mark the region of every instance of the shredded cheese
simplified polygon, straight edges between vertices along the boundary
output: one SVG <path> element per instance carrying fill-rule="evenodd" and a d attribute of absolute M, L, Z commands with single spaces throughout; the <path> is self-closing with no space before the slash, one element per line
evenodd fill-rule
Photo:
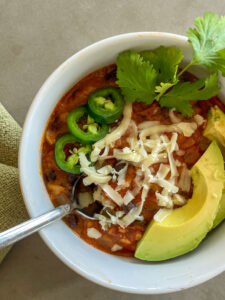
<path fill-rule="evenodd" d="M 97 160 L 100 153 L 102 149 L 111 144 L 121 137 L 126 131 L 127 130 L 131 120 L 132 110 L 132 104 L 128 102 L 126 102 L 123 113 L 123 118 L 119 126 L 114 130 L 108 134 L 102 139 L 97 142 L 93 145 L 93 150 L 90 157 L 93 162 Z"/>
<path fill-rule="evenodd" d="M 162 207 L 171 208 L 173 208 L 173 202 L 170 196 L 168 195 L 163 195 L 157 192 L 155 194 L 158 201 L 158 205 Z"/>
<path fill-rule="evenodd" d="M 173 200 L 173 204 L 176 205 L 182 205 L 186 204 L 187 201 L 186 200 L 184 197 L 178 194 L 174 194 L 176 195 L 173 195 L 173 199 L 171 200 Z"/>
<path fill-rule="evenodd" d="M 192 123 L 185 122 L 181 122 L 175 125 L 181 130 L 185 137 L 189 137 L 194 133 L 197 128 L 197 124 L 192 122 Z"/>
<path fill-rule="evenodd" d="M 169 112 L 169 116 L 172 123 L 179 123 L 181 121 L 180 118 L 179 118 L 174 114 L 175 110 L 176 109 L 171 109 Z"/>
<path fill-rule="evenodd" d="M 87 232 L 88 237 L 96 239 L 99 239 L 102 235 L 97 229 L 93 228 L 89 228 L 88 227 Z"/>
<path fill-rule="evenodd" d="M 181 156 L 185 154 L 184 150 L 180 150 L 177 142 L 179 133 L 189 138 L 204 121 L 200 115 L 196 115 L 193 122 L 183 122 L 174 114 L 174 110 L 170 110 L 169 116 L 173 124 L 169 125 L 162 124 L 158 121 L 152 121 L 142 122 L 137 126 L 131 118 L 132 114 L 132 104 L 126 104 L 124 109 L 123 118 L 118 127 L 114 129 L 101 140 L 94 144 L 91 156 L 92 161 L 99 161 L 92 167 L 83 152 L 79 154 L 81 169 L 86 175 L 83 184 L 88 185 L 93 183 L 98 186 L 93 195 L 93 200 L 102 203 L 103 207 L 102 212 L 94 215 L 104 231 L 113 224 L 125 228 L 136 220 L 143 220 L 142 210 L 149 191 L 156 183 L 160 188 L 155 193 L 156 198 L 159 206 L 164 208 L 158 211 L 154 218 L 160 222 L 169 214 L 175 205 L 183 205 L 187 202 L 184 197 L 178 194 L 179 188 L 183 191 L 188 192 L 191 186 L 191 182 L 190 171 L 179 160 L 174 158 L 174 154 Z M 133 165 L 135 169 L 136 175 L 134 179 L 134 186 L 130 186 L 130 182 L 126 181 L 127 170 L 129 165 Z M 125 214 L 121 207 L 128 205 L 141 192 L 141 200 L 139 204 L 131 209 Z M 114 158 L 125 165 L 118 171 L 116 166 L 107 165 L 104 161 L 109 158 Z M 126 145 L 123 149 L 115 147 L 115 142 L 122 137 L 126 133 Z M 183 165 L 184 167 L 179 178 L 178 168 Z M 116 189 L 112 188 L 111 182 L 116 182 Z M 125 194 L 121 192 L 124 188 L 128 188 Z M 160 164 L 158 169 L 155 168 L 154 164 Z M 167 135 L 168 131 L 173 134 Z"/>
<path fill-rule="evenodd" d="M 138 207 L 133 208 L 129 211 L 127 215 L 125 215 L 122 219 L 118 221 L 118 225 L 119 225 L 123 228 L 125 228 L 131 224 L 136 220 L 143 220 L 143 217 L 140 216 L 142 209 L 148 193 L 149 189 L 150 188 L 146 185 L 144 185 L 142 190 L 141 201 L 141 202 Z"/>
<path fill-rule="evenodd" d="M 128 190 L 125 195 L 123 201 L 124 199 L 124 204 L 126 205 L 130 203 L 134 198 L 134 196 L 131 191 Z"/>
<path fill-rule="evenodd" d="M 154 220 L 158 222 L 162 222 L 165 218 L 171 214 L 172 210 L 173 209 L 161 208 L 163 209 L 159 209 L 158 211 L 154 216 Z"/>
<path fill-rule="evenodd" d="M 185 151 L 183 150 L 180 150 L 176 151 L 176 154 L 179 156 L 183 156 L 185 153 Z"/>
<path fill-rule="evenodd" d="M 167 180 L 159 178 L 154 177 L 151 173 L 149 176 L 149 182 L 151 183 L 155 183 L 162 187 L 166 189 L 170 192 L 173 193 L 177 193 L 179 189 L 178 188 L 177 186 L 176 186 L 171 182 Z"/>
<path fill-rule="evenodd" d="M 189 137 L 192 135 L 197 128 L 197 127 L 196 123 L 192 122 L 193 123 L 185 122 L 180 122 L 180 123 L 169 125 L 155 125 L 148 128 L 142 130 L 140 134 L 140 138 L 143 140 L 148 136 L 150 136 L 156 134 L 161 134 L 165 132 L 179 132 L 184 134 L 184 136 Z"/>
<path fill-rule="evenodd" d="M 170 169 L 169 165 L 162 164 L 161 163 L 158 171 L 156 175 L 157 178 L 159 178 L 163 179 L 167 176 L 170 171 Z"/>
<path fill-rule="evenodd" d="M 199 127 L 200 126 L 205 122 L 205 120 L 201 115 L 197 114 L 194 116 L 195 121 Z"/>
<path fill-rule="evenodd" d="M 84 186 L 85 185 L 89 185 L 93 183 L 101 184 L 106 183 L 111 179 L 111 176 L 98 173 L 95 168 L 96 167 L 90 166 L 89 167 L 90 163 L 83 152 L 80 152 L 79 154 L 79 158 L 81 167 L 81 171 L 85 173 L 88 176 L 83 179 Z"/>
<path fill-rule="evenodd" d="M 182 191 L 187 192 L 189 192 L 191 187 L 191 179 L 190 172 L 185 166 L 182 170 L 180 178 L 178 182 L 178 187 L 180 187 Z"/>
<path fill-rule="evenodd" d="M 123 199 L 119 193 L 113 189 L 110 185 L 106 184 L 102 184 L 104 185 L 101 185 L 102 190 L 107 194 L 107 196 L 119 206 L 123 205 L 124 202 Z"/>
<path fill-rule="evenodd" d="M 147 121 L 143 122 L 138 125 L 138 129 L 140 130 L 148 128 L 154 125 L 157 125 L 161 122 L 157 121 Z"/>
<path fill-rule="evenodd" d="M 123 249 L 123 247 L 117 244 L 114 244 L 111 249 L 112 252 L 118 251 Z"/>

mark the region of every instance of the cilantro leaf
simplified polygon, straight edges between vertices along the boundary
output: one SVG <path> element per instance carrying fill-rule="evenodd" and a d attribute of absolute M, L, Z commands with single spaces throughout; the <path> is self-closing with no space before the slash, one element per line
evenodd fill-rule
<path fill-rule="evenodd" d="M 157 74 L 152 64 L 151 65 L 148 61 L 144 61 L 143 57 L 139 54 L 134 52 L 126 51 L 119 54 L 117 58 L 117 79 L 118 77 L 117 83 L 121 89 L 123 95 L 128 102 L 135 102 L 133 101 L 144 102 L 150 105 L 154 101 L 155 93 L 156 80 Z"/>
<path fill-rule="evenodd" d="M 155 100 L 159 101 L 159 100 L 162 96 L 162 95 L 166 93 L 167 90 L 178 83 L 178 80 L 172 83 L 168 83 L 170 82 L 165 83 L 161 82 L 162 83 L 158 86 L 156 86 L 155 91 L 157 94 L 155 98 Z"/>
<path fill-rule="evenodd" d="M 193 110 L 190 100 L 206 100 L 218 94 L 220 88 L 218 85 L 218 75 L 219 74 L 215 73 L 209 76 L 211 77 L 205 79 L 201 79 L 193 83 L 189 82 L 181 83 L 176 85 L 171 91 L 161 97 L 160 103 L 161 107 L 174 108 L 179 112 L 180 112 L 185 116 L 192 116 Z"/>
<path fill-rule="evenodd" d="M 179 48 L 175 47 L 176 46 L 165 48 L 167 47 L 161 46 L 160 47 L 154 50 L 150 51 L 143 51 L 139 54 L 143 57 L 145 61 L 149 61 L 157 72 L 157 86 L 161 83 L 172 82 L 176 81 L 176 77 L 178 66 L 181 61 L 183 57 L 182 52 Z"/>
<path fill-rule="evenodd" d="M 189 41 L 192 45 L 194 50 L 192 62 L 191 64 L 201 64 L 207 66 L 210 70 L 215 71 L 220 71 L 224 77 L 225 75 L 225 18 L 224 16 L 220 18 L 212 12 L 206 12 L 203 18 L 200 17 L 196 19 L 194 23 L 197 29 L 193 28 L 189 28 L 187 32 L 187 36 Z"/>

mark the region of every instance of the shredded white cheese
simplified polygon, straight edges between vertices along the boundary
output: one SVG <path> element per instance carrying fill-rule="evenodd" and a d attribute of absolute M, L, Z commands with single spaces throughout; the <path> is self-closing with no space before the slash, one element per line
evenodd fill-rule
<path fill-rule="evenodd" d="M 117 211 L 116 215 L 113 215 L 108 212 L 107 213 L 109 217 L 109 218 L 99 214 L 95 214 L 96 219 L 98 219 L 100 224 L 101 225 L 103 230 L 106 230 L 112 224 L 116 224 L 122 227 L 123 228 L 125 228 L 131 224 L 136 220 L 143 220 L 143 217 L 141 216 L 140 215 L 145 201 L 149 190 L 149 187 L 146 185 L 144 185 L 142 191 L 141 199 L 141 203 L 136 207 L 132 208 L 124 217 L 124 212 L 120 211 Z"/>
<path fill-rule="evenodd" d="M 111 176 L 98 173 L 95 168 L 96 167 L 90 166 L 89 167 L 90 163 L 83 152 L 80 152 L 79 154 L 79 158 L 81 167 L 81 171 L 85 173 L 88 176 L 83 179 L 84 186 L 85 185 L 89 185 L 93 183 L 101 184 L 106 183 L 111 179 Z"/>
<path fill-rule="evenodd" d="M 173 202 L 170 196 L 168 195 L 163 195 L 157 192 L 155 194 L 158 201 L 158 205 L 162 207 L 171 208 L 173 208 Z"/>
<path fill-rule="evenodd" d="M 177 193 L 179 189 L 178 188 L 178 187 L 173 184 L 173 183 L 169 181 L 164 179 L 154 177 L 151 173 L 151 175 L 149 175 L 149 182 L 151 183 L 155 183 L 162 187 L 166 189 L 170 192 L 173 193 Z"/>
<path fill-rule="evenodd" d="M 172 210 L 173 209 L 161 208 L 163 209 L 159 209 L 158 211 L 154 216 L 154 220 L 158 222 L 162 222 L 165 218 L 171 214 Z"/>
<path fill-rule="evenodd" d="M 134 198 L 134 196 L 131 191 L 128 190 L 125 195 L 123 199 L 125 205 L 129 204 Z"/>
<path fill-rule="evenodd" d="M 185 153 L 185 151 L 183 150 L 180 150 L 176 151 L 176 154 L 179 156 L 183 156 Z"/>
<path fill-rule="evenodd" d="M 125 228 L 131 224 L 136 220 L 143 220 L 143 217 L 140 216 L 142 209 L 148 193 L 149 189 L 150 188 L 146 185 L 144 185 L 142 190 L 141 201 L 141 202 L 138 207 L 133 208 L 129 211 L 127 215 L 125 215 L 122 219 L 118 221 L 118 225 L 119 225 L 123 228 Z"/>
<path fill-rule="evenodd" d="M 205 121 L 205 120 L 201 115 L 197 114 L 194 116 L 194 118 L 198 126 L 201 126 Z"/>
<path fill-rule="evenodd" d="M 143 141 L 147 136 L 151 136 L 157 134 L 159 134 L 158 135 L 163 133 L 166 132 L 180 131 L 176 125 L 155 125 L 148 128 L 144 129 L 140 132 L 140 137 Z"/>
<path fill-rule="evenodd" d="M 93 145 L 93 150 L 90 157 L 93 162 L 97 160 L 100 153 L 102 149 L 111 144 L 121 137 L 126 131 L 127 130 L 131 120 L 132 112 L 132 104 L 128 102 L 126 102 L 123 113 L 123 118 L 119 126 L 111 132 L 108 134 L 102 139 L 97 142 Z"/>
<path fill-rule="evenodd" d="M 157 121 L 147 121 L 143 122 L 138 125 L 138 129 L 140 130 L 148 128 L 154 125 L 157 125 L 161 122 Z"/>
<path fill-rule="evenodd" d="M 113 201 L 109 200 L 103 196 L 101 187 L 98 185 L 96 190 L 94 191 L 93 196 L 94 201 L 96 201 L 100 202 L 103 206 L 104 207 L 112 209 L 114 209 L 116 205 Z"/>
<path fill-rule="evenodd" d="M 113 169 L 111 165 L 107 165 L 97 170 L 97 173 L 104 175 L 108 175 L 112 172 L 112 168 Z"/>
<path fill-rule="evenodd" d="M 113 224 L 125 228 L 136 220 L 144 220 L 141 215 L 143 207 L 149 191 L 152 187 L 158 202 L 158 205 L 162 207 L 155 216 L 155 220 L 161 221 L 165 218 L 175 205 L 183 205 L 187 202 L 184 197 L 178 194 L 179 188 L 185 192 L 189 192 L 191 185 L 190 171 L 179 160 L 174 158 L 174 154 L 181 156 L 185 154 L 185 151 L 180 150 L 177 142 L 178 138 L 178 134 L 182 134 L 186 137 L 190 137 L 204 120 L 200 115 L 196 115 L 193 122 L 183 122 L 174 114 L 174 110 L 170 110 L 169 116 L 173 124 L 169 125 L 161 124 L 157 121 L 149 121 L 141 123 L 137 126 L 131 118 L 132 114 L 132 104 L 126 104 L 124 110 L 123 118 L 118 127 L 114 129 L 104 138 L 93 145 L 93 150 L 91 156 L 92 161 L 98 160 L 95 166 L 90 166 L 90 163 L 84 154 L 79 154 L 81 169 L 86 175 L 83 184 L 88 185 L 93 183 L 98 186 L 93 195 L 93 199 L 102 203 L 103 207 L 102 212 L 94 215 L 99 221 L 99 223 L 104 231 Z M 136 206 L 132 208 L 126 213 L 121 209 L 132 201 L 141 192 L 141 202 Z M 127 169 L 131 164 L 135 169 L 134 186 L 130 186 L 130 182 L 126 181 Z M 125 165 L 117 172 L 117 166 L 108 165 L 103 162 L 109 158 L 116 158 L 119 162 Z M 115 142 L 122 137 L 126 132 L 126 145 L 123 149 L 115 147 Z M 116 182 L 116 189 L 112 188 L 109 181 Z M 179 178 L 178 168 L 184 166 Z M 125 188 L 128 188 L 124 196 L 120 191 Z M 155 184 L 161 187 L 155 192 Z M 157 170 L 155 164 L 160 164 Z M 114 207 L 118 207 L 115 212 Z"/>
<path fill-rule="evenodd" d="M 117 180 L 117 184 L 118 186 L 122 186 L 125 185 L 125 177 L 127 172 L 128 164 L 125 164 L 124 168 L 123 168 L 119 171 L 117 172 L 116 173 L 114 168 L 114 174 L 115 172 L 118 176 Z"/>
<path fill-rule="evenodd" d="M 181 130 L 185 137 L 189 137 L 194 133 L 197 128 L 197 124 L 192 122 L 192 123 L 185 122 L 181 122 L 175 125 Z"/>
<path fill-rule="evenodd" d="M 158 171 L 156 175 L 157 178 L 159 178 L 163 179 L 167 176 L 170 171 L 170 169 L 169 165 L 162 164 L 161 163 Z"/>
<path fill-rule="evenodd" d="M 182 170 L 180 178 L 178 182 L 178 187 L 180 187 L 182 191 L 187 192 L 189 192 L 191 187 L 191 179 L 190 172 L 185 166 Z"/>
<path fill-rule="evenodd" d="M 119 193 L 113 189 L 110 185 L 106 184 L 102 184 L 104 185 L 101 185 L 102 190 L 106 193 L 109 198 L 119 206 L 123 205 L 124 203 L 123 199 Z"/>
<path fill-rule="evenodd" d="M 170 125 L 158 125 L 152 126 L 148 128 L 142 130 L 140 134 L 140 138 L 143 140 L 148 136 L 150 136 L 156 134 L 161 134 L 165 132 L 179 132 L 184 134 L 184 136 L 189 137 L 192 135 L 197 128 L 197 127 L 196 123 L 182 122 L 179 123 Z"/>
<path fill-rule="evenodd" d="M 88 227 L 87 232 L 88 237 L 96 239 L 99 239 L 102 235 L 97 229 L 93 228 L 89 228 Z"/>
<path fill-rule="evenodd" d="M 187 201 L 186 200 L 184 197 L 178 194 L 174 194 L 176 195 L 173 195 L 173 199 L 171 200 L 173 200 L 173 204 L 176 205 L 182 205 L 186 204 Z"/>
<path fill-rule="evenodd" d="M 116 159 L 121 160 L 123 160 L 131 162 L 135 162 L 137 163 L 142 161 L 143 159 L 143 157 L 139 154 L 137 152 L 133 152 L 130 148 L 126 147 L 121 150 L 119 149 L 114 149 L 113 155 Z"/>
<path fill-rule="evenodd" d="M 112 252 L 115 252 L 123 249 L 123 247 L 117 244 L 114 244 L 111 249 Z"/>
<path fill-rule="evenodd" d="M 169 111 L 169 115 L 171 122 L 175 124 L 176 123 L 177 123 L 181 122 L 180 118 L 179 118 L 174 114 L 175 110 L 176 109 L 172 109 Z"/>

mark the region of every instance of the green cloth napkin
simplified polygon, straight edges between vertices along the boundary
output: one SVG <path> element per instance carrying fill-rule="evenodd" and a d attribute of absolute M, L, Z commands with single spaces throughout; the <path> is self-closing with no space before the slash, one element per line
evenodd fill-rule
<path fill-rule="evenodd" d="M 27 219 L 28 215 L 26 211 L 20 189 L 18 171 L 17 167 L 18 159 L 18 148 L 22 130 L 16 122 L 8 113 L 0 102 L 0 231 L 3 231 L 20 223 Z M 0 251 L 0 263 L 11 248 L 12 247 L 8 247 Z"/>

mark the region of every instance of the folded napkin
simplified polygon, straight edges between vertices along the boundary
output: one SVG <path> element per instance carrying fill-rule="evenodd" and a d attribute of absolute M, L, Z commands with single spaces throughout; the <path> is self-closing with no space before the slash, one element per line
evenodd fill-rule
<path fill-rule="evenodd" d="M 16 122 L 8 113 L 0 102 L 0 232 L 3 231 L 20 223 L 27 219 L 28 217 L 23 201 L 20 189 L 18 171 L 17 167 L 18 159 L 18 148 L 22 130 Z M 8 252 L 11 247 L 8 247 L 0 251 L 0 264 Z"/>

